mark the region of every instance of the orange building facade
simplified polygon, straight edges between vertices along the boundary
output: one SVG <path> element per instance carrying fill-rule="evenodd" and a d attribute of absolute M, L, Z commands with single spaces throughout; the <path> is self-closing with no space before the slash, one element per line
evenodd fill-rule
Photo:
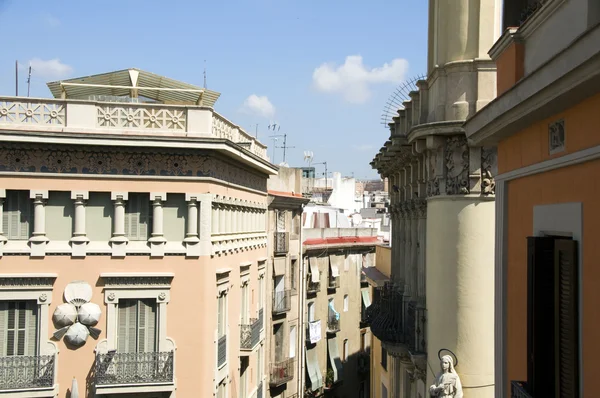
<path fill-rule="evenodd" d="M 517 1 L 505 3 L 505 32 L 489 52 L 498 67 L 498 97 L 465 123 L 468 139 L 474 144 L 498 146 L 498 175 L 496 179 L 495 318 L 496 397 L 591 396 L 594 389 L 584 387 L 593 383 L 597 357 L 600 353 L 600 323 L 595 315 L 600 296 L 600 269 L 597 265 L 598 235 L 595 226 L 600 220 L 600 212 L 597 205 L 600 186 L 597 182 L 600 171 L 600 136 L 596 133 L 600 120 L 600 8 L 592 1 L 549 1 L 531 12 L 524 20 L 511 20 Z M 567 23 L 570 29 L 553 31 Z"/>

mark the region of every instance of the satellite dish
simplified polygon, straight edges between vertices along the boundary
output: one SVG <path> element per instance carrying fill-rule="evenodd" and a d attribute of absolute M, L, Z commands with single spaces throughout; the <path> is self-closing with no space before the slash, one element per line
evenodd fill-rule
<path fill-rule="evenodd" d="M 409 95 L 410 91 L 416 91 L 419 89 L 416 85 L 417 81 L 426 79 L 425 75 L 419 75 L 400 84 L 388 99 L 384 107 L 381 117 L 381 123 L 387 130 L 389 127 L 389 123 L 393 122 L 392 118 L 398 116 L 397 110 L 404 109 L 403 102 L 411 99 Z"/>

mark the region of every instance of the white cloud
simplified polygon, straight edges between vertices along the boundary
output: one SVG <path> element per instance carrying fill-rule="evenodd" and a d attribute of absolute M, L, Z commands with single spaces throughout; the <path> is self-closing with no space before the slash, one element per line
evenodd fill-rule
<path fill-rule="evenodd" d="M 362 56 L 358 55 L 347 56 L 344 64 L 339 66 L 332 63 L 324 63 L 313 71 L 313 84 L 316 89 L 322 92 L 329 93 L 340 93 L 346 101 L 354 103 L 363 103 L 367 101 L 371 95 L 370 86 L 374 84 L 389 83 L 400 83 L 405 80 L 405 75 L 408 69 L 408 62 L 404 59 L 398 58 L 391 61 L 391 63 L 384 63 L 381 67 L 369 68 L 364 65 Z"/>
<path fill-rule="evenodd" d="M 44 19 L 45 23 L 51 27 L 57 27 L 61 25 L 61 21 L 56 17 L 53 16 L 49 14 L 48 14 L 44 16 Z"/>
<path fill-rule="evenodd" d="M 33 58 L 29 62 L 33 70 L 34 75 L 38 77 L 49 78 L 59 78 L 67 76 L 73 72 L 73 68 L 69 65 L 60 62 L 58 58 L 48 60 L 44 60 L 37 58 Z"/>
<path fill-rule="evenodd" d="M 247 113 L 254 114 L 267 118 L 273 117 L 275 113 L 275 107 L 270 101 L 267 96 L 260 96 L 253 94 L 245 99 L 241 110 Z"/>

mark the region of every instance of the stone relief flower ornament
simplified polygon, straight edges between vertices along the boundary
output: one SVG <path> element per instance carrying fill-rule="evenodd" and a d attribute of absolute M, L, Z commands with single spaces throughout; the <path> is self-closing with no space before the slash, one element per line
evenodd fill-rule
<path fill-rule="evenodd" d="M 83 281 L 75 281 L 68 284 L 65 289 L 64 296 L 66 303 L 59 305 L 53 313 L 53 320 L 54 324 L 57 328 L 53 335 L 59 341 L 62 337 L 68 343 L 76 347 L 84 345 L 89 335 L 96 339 L 100 334 L 100 330 L 94 327 L 99 321 L 101 314 L 101 310 L 98 305 L 90 302 L 92 295 L 92 289 L 90 285 Z"/>
<path fill-rule="evenodd" d="M 444 355 L 440 360 L 441 371 L 434 380 L 434 384 L 430 386 L 429 392 L 431 397 L 442 398 L 463 398 L 463 393 L 460 378 L 454 368 L 452 356 L 448 355 Z"/>

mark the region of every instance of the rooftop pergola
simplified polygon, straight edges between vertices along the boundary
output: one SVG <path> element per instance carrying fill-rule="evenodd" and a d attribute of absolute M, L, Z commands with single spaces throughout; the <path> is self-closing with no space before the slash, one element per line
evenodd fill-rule
<path fill-rule="evenodd" d="M 141 70 L 132 68 L 124 70 L 46 83 L 55 98 L 70 99 L 87 99 L 91 96 L 108 96 L 138 98 L 144 98 L 161 103 L 172 104 L 192 104 L 212 107 L 219 97 L 220 93 Z"/>

